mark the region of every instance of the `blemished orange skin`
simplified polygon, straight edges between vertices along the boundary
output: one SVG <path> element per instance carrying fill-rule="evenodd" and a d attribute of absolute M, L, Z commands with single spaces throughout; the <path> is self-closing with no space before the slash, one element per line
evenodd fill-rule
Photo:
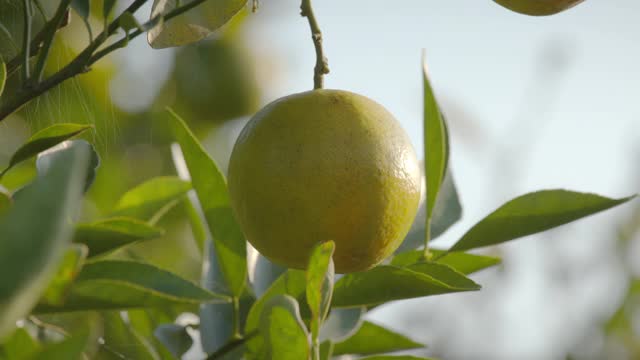
<path fill-rule="evenodd" d="M 381 105 L 366 97 L 342 90 L 314 90 L 284 97 L 268 105 L 256 114 L 242 131 L 236 142 L 230 159 L 228 181 L 232 207 L 247 239 L 259 252 L 274 262 L 292 268 L 305 269 L 312 248 L 319 242 L 333 240 L 337 246 L 333 257 L 338 274 L 367 270 L 382 261 L 398 247 L 406 235 L 416 214 L 420 197 L 421 174 L 419 164 L 409 138 L 394 117 Z"/>
<path fill-rule="evenodd" d="M 584 1 L 585 0 L 493 0 L 497 3 L 506 8 L 519 13 L 534 16 L 546 16 L 556 14 L 575 6 Z"/>

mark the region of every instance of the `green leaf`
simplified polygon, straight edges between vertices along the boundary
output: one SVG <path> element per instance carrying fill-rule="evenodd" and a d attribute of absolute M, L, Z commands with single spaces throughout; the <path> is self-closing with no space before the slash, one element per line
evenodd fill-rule
<path fill-rule="evenodd" d="M 343 341 L 334 344 L 333 353 L 334 356 L 347 354 L 360 355 L 366 355 L 422 348 L 426 345 L 414 341 L 403 335 L 394 332 L 371 322 L 365 321 L 357 332 L 349 338 Z"/>
<path fill-rule="evenodd" d="M 121 313 L 117 312 L 104 312 L 102 315 L 104 327 L 104 332 L 103 337 L 104 344 L 99 347 L 99 351 L 93 359 L 98 360 L 132 359 L 139 360 L 157 360 L 159 357 L 155 350 L 148 341 L 141 336 L 132 326 L 123 320 Z"/>
<path fill-rule="evenodd" d="M 92 127 L 91 125 L 69 124 L 55 124 L 36 133 L 28 139 L 26 143 L 21 146 L 13 155 L 10 160 L 9 164 L 0 174 L 0 178 L 10 169 L 19 163 L 32 157 L 43 151 L 48 149 L 85 131 Z"/>
<path fill-rule="evenodd" d="M 564 190 L 544 190 L 523 195 L 508 202 L 483 219 L 469 230 L 449 251 L 460 251 L 497 244 L 550 229 L 613 207 L 633 199 L 636 195 L 620 199 L 612 199 L 589 193 L 582 193 Z"/>
<path fill-rule="evenodd" d="M 309 359 L 310 353 L 309 335 L 301 318 L 298 303 L 293 297 L 286 295 L 278 295 L 267 302 L 262 313 L 260 321 L 260 333 L 265 339 L 267 359 L 294 360 Z"/>
<path fill-rule="evenodd" d="M 0 263 L 2 267 L 0 274 L 0 341 L 15 326 L 15 321 L 28 314 L 39 298 L 49 282 L 71 239 L 72 230 L 68 219 L 72 217 L 79 205 L 81 193 L 81 182 L 86 175 L 85 171 L 88 158 L 87 150 L 80 147 L 71 147 L 63 152 L 53 163 L 49 170 L 21 191 L 21 195 L 12 207 L 0 220 Z"/>
<path fill-rule="evenodd" d="M 112 212 L 115 215 L 133 217 L 145 220 L 149 220 L 167 205 L 180 199 L 191 189 L 191 184 L 176 177 L 170 176 L 163 176 L 154 178 L 143 183 L 128 191 L 120 198 Z"/>
<path fill-rule="evenodd" d="M 425 59 L 423 59 L 423 76 L 424 98 L 424 152 L 426 184 L 426 221 L 432 219 L 432 214 L 441 185 L 444 179 L 447 168 L 448 152 L 448 142 L 446 126 L 440 110 L 427 74 L 427 68 Z"/>
<path fill-rule="evenodd" d="M 171 324 L 177 318 L 177 314 L 181 313 L 191 307 L 190 305 L 179 305 L 177 306 L 158 308 L 148 308 L 126 311 L 128 324 L 133 331 L 152 346 L 158 353 L 160 359 L 165 360 L 175 360 L 176 358 L 162 342 L 155 337 L 154 332 L 156 328 L 162 324 Z"/>
<path fill-rule="evenodd" d="M 175 324 L 163 324 L 156 328 L 153 335 L 177 358 L 181 358 L 191 347 L 193 344 L 193 340 L 187 331 L 186 327 Z"/>
<path fill-rule="evenodd" d="M 407 266 L 408 269 L 427 275 L 442 282 L 455 287 L 458 288 L 480 289 L 480 285 L 476 283 L 451 267 L 447 265 L 433 262 L 420 262 Z"/>
<path fill-rule="evenodd" d="M 0 216 L 1 216 L 9 210 L 13 203 L 12 196 L 11 198 L 11 193 L 5 188 L 1 185 L 0 186 Z"/>
<path fill-rule="evenodd" d="M 71 6 L 81 18 L 85 19 L 89 19 L 88 18 L 90 14 L 90 0 L 72 0 L 71 2 Z"/>
<path fill-rule="evenodd" d="M 174 112 L 170 111 L 171 115 L 170 126 L 181 148 L 192 179 L 192 184 L 198 196 L 208 225 L 211 232 L 219 262 L 231 295 L 238 296 L 242 294 L 247 276 L 246 242 L 238 224 L 235 219 L 230 205 L 229 196 L 224 176 L 217 165 L 205 151 L 184 122 Z"/>
<path fill-rule="evenodd" d="M 245 334 L 249 334 L 258 329 L 261 317 L 267 301 L 280 295 L 289 295 L 294 298 L 298 299 L 304 296 L 306 287 L 306 277 L 304 271 L 289 269 L 273 283 L 271 287 L 254 303 L 249 312 L 245 326 Z M 257 356 L 264 353 L 264 339 L 260 336 L 256 336 L 249 340 L 246 344 L 248 352 Z"/>
<path fill-rule="evenodd" d="M 6 82 L 7 76 L 6 64 L 5 64 L 1 55 L 0 56 L 0 96 L 2 95 L 4 88 Z"/>
<path fill-rule="evenodd" d="M 67 250 L 60 264 L 59 265 L 54 277 L 50 282 L 41 299 L 40 298 L 40 303 L 55 305 L 59 306 L 63 304 L 69 290 L 71 286 L 81 269 L 88 254 L 88 249 L 85 245 L 79 244 L 72 244 Z"/>
<path fill-rule="evenodd" d="M 164 22 L 162 26 L 155 28 L 148 33 L 147 39 L 150 45 L 155 49 L 184 45 L 198 41 L 204 38 L 225 24 L 245 6 L 247 0 L 218 0 L 216 1 L 207 1 L 190 10 L 176 17 Z M 177 0 L 154 0 L 151 13 L 152 19 L 160 15 L 165 15 L 177 8 Z M 184 0 L 181 5 L 184 6 Z"/>
<path fill-rule="evenodd" d="M 187 201 L 182 202 L 183 207 L 187 215 L 193 236 L 195 242 L 201 254 L 205 254 L 205 249 L 206 243 L 208 239 L 208 229 L 206 229 L 204 223 L 204 219 L 200 215 L 198 210 L 193 200 L 191 195 L 195 196 L 195 192 L 187 196 Z"/>
<path fill-rule="evenodd" d="M 430 240 L 435 239 L 441 235 L 454 224 L 460 220 L 462 216 L 462 208 L 453 177 L 449 169 L 446 173 L 440 190 L 438 194 L 431 221 L 430 228 Z M 421 204 L 411 229 L 401 245 L 395 252 L 397 254 L 416 249 L 424 245 L 425 233 L 426 208 L 424 194 L 421 203 Z"/>
<path fill-rule="evenodd" d="M 104 0 L 103 3 L 103 16 L 106 20 L 108 18 L 114 7 L 116 3 L 116 0 Z"/>
<path fill-rule="evenodd" d="M 320 359 L 318 360 L 329 360 L 332 358 L 333 350 L 333 343 L 330 341 L 326 341 L 320 344 Z"/>
<path fill-rule="evenodd" d="M 0 343 L 0 360 L 24 359 L 28 357 L 39 350 L 40 345 L 29 333 L 25 328 L 18 328 L 2 343 Z"/>
<path fill-rule="evenodd" d="M 310 325 L 311 329 L 312 339 L 317 340 L 320 327 L 328 312 L 330 306 L 333 289 L 334 276 L 335 272 L 332 258 L 335 248 L 335 243 L 332 241 L 328 241 L 315 246 L 310 257 L 309 263 L 306 274 L 306 296 L 307 302 L 311 311 L 311 321 Z"/>
<path fill-rule="evenodd" d="M 93 146 L 85 140 L 67 140 L 49 149 L 38 154 L 36 162 L 36 166 L 38 174 L 45 172 L 51 165 L 52 160 L 59 156 L 61 151 L 72 146 L 81 146 L 87 148 L 90 155 L 90 158 L 87 175 L 85 180 L 84 189 L 85 193 L 89 189 L 95 179 L 96 173 L 100 163 L 99 157 Z"/>
<path fill-rule="evenodd" d="M 459 272 L 466 275 L 497 265 L 501 263 L 501 259 L 494 257 L 478 255 L 460 252 L 450 253 L 446 253 L 445 251 L 432 249 L 431 252 L 437 260 L 437 263 L 448 265 Z M 422 250 L 417 250 L 396 255 L 391 261 L 391 265 L 403 267 L 408 266 L 423 261 L 424 254 Z"/>
<path fill-rule="evenodd" d="M 83 352 L 87 344 L 88 338 L 88 333 L 83 333 L 81 334 L 76 334 L 60 342 L 52 343 L 43 346 L 41 350 L 27 359 L 31 360 L 41 360 L 64 359 L 83 359 Z"/>
<path fill-rule="evenodd" d="M 434 360 L 434 359 L 422 357 L 418 357 L 409 355 L 376 355 L 378 356 L 373 356 L 361 358 L 358 360 Z"/>
<path fill-rule="evenodd" d="M 133 29 L 141 29 L 141 27 L 134 15 L 130 12 L 126 11 L 120 17 L 119 24 L 121 28 L 125 30 L 125 32 L 127 32 Z"/>
<path fill-rule="evenodd" d="M 363 323 L 363 317 L 366 312 L 366 307 L 356 307 L 354 308 L 336 308 L 332 309 L 328 317 L 320 329 L 320 340 L 323 341 L 328 339 L 334 342 L 341 341 L 349 337 L 355 333 Z"/>
<path fill-rule="evenodd" d="M 430 229 L 431 239 L 435 239 L 446 231 L 446 230 L 462 218 L 462 208 L 451 170 L 447 170 L 443 182 L 439 191 L 434 209 L 432 215 Z"/>
<path fill-rule="evenodd" d="M 87 246 L 89 250 L 89 257 L 101 255 L 118 249 L 122 247 L 139 241 L 153 239 L 161 236 L 165 233 L 162 229 L 149 225 L 146 223 L 135 219 L 122 217 L 116 217 L 102 220 L 88 224 L 81 224 L 77 225 L 73 242 L 83 244 Z"/>
<path fill-rule="evenodd" d="M 335 283 L 332 306 L 337 307 L 350 307 L 375 305 L 390 301 L 456 292 L 477 290 L 477 286 L 459 287 L 442 281 L 425 274 L 408 269 L 391 266 L 379 266 L 367 271 L 347 274 Z"/>
<path fill-rule="evenodd" d="M 39 312 L 62 312 L 84 310 L 99 310 L 170 306 L 177 304 L 196 304 L 204 302 L 228 301 L 229 299 L 222 295 L 212 293 L 172 273 L 149 264 L 131 261 L 113 260 L 102 260 L 87 263 L 82 269 L 72 286 L 64 306 L 58 307 L 41 305 L 35 310 Z"/>

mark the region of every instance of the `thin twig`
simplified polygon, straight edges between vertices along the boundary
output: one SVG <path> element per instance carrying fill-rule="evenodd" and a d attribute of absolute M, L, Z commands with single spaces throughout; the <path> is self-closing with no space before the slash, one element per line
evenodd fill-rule
<path fill-rule="evenodd" d="M 127 36 L 115 42 L 109 46 L 95 53 L 94 57 L 91 57 L 90 64 L 92 64 L 108 54 L 120 48 L 124 47 L 127 43 L 143 33 L 144 31 L 140 29 L 136 29 Z M 181 7 L 175 9 L 166 14 L 163 18 L 165 22 L 191 9 L 207 0 L 197 0 L 192 2 Z M 142 25 L 143 29 L 147 25 L 155 22 L 159 20 L 155 18 Z"/>
<path fill-rule="evenodd" d="M 46 25 L 50 28 L 43 41 L 43 45 L 34 71 L 34 78 L 37 82 L 41 81 L 46 63 L 54 37 L 64 18 L 67 10 L 72 0 L 62 0 L 60 3 L 58 8 L 51 21 Z"/>
<path fill-rule="evenodd" d="M 45 22 L 47 21 L 45 13 L 43 8 L 39 0 L 32 0 L 39 12 L 43 20 L 43 22 Z"/>
<path fill-rule="evenodd" d="M 233 317 L 232 322 L 233 320 L 232 329 L 233 335 L 236 339 L 241 337 L 240 328 L 240 310 L 239 297 L 235 295 L 232 299 L 233 311 Z"/>
<path fill-rule="evenodd" d="M 429 248 L 429 244 L 431 236 L 431 219 L 427 217 L 425 223 L 425 237 L 424 241 L 423 258 L 425 260 L 430 260 L 432 256 L 432 255 Z"/>
<path fill-rule="evenodd" d="M 328 61 L 324 54 L 322 44 L 322 34 L 317 21 L 315 17 L 311 3 L 311 0 L 302 0 L 301 7 L 301 14 L 303 17 L 307 17 L 309 23 L 316 54 L 316 63 L 314 69 L 314 89 L 322 89 L 324 85 L 324 75 L 329 73 Z"/>
<path fill-rule="evenodd" d="M 23 53 L 22 57 L 23 75 L 23 81 L 27 82 L 30 77 L 30 71 L 29 66 L 30 54 L 31 28 L 32 22 L 31 5 L 30 0 L 23 0 L 23 40 L 22 45 Z"/>
<path fill-rule="evenodd" d="M 244 337 L 239 339 L 233 340 L 229 342 L 225 345 L 207 357 L 206 360 L 212 360 L 221 359 L 223 356 L 232 351 L 257 335 L 259 331 L 255 330 Z"/>
<path fill-rule="evenodd" d="M 50 25 L 53 20 L 47 22 L 39 32 L 35 35 L 31 41 L 31 44 L 29 54 L 31 57 L 36 56 L 39 52 L 42 46 L 43 41 L 47 35 L 51 30 L 51 25 Z M 23 56 L 24 56 L 22 51 L 14 57 L 14 58 L 7 62 L 7 70 L 8 76 L 11 76 L 19 67 L 22 61 Z M 62 23 L 59 28 L 54 31 L 56 31 L 62 27 L 65 23 Z"/>

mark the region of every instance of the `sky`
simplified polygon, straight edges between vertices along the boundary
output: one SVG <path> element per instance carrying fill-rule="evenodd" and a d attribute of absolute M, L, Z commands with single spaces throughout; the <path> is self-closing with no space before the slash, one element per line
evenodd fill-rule
<path fill-rule="evenodd" d="M 324 36 L 324 47 L 331 71 L 325 80 L 326 87 L 354 91 L 378 101 L 394 114 L 408 133 L 418 154 L 422 154 L 422 95 L 421 54 L 424 49 L 432 84 L 451 128 L 451 165 L 464 207 L 464 218 L 434 244 L 444 246 L 453 243 L 474 223 L 506 201 L 523 193 L 548 188 L 563 188 L 620 197 L 640 192 L 640 106 L 640 45 L 638 41 L 640 2 L 633 0 L 588 0 L 571 10 L 555 16 L 539 18 L 515 14 L 488 0 L 403 0 L 317 0 L 312 2 Z M 453 358 L 466 359 L 473 354 L 496 358 L 559 358 L 615 306 L 627 285 L 617 280 L 620 270 L 614 263 L 610 228 L 630 210 L 621 208 L 579 222 L 574 226 L 554 231 L 543 237 L 532 237 L 501 247 L 505 258 L 504 273 L 480 274 L 488 283 L 480 294 L 447 296 L 442 299 L 424 299 L 385 307 L 371 315 L 376 320 L 399 329 L 406 325 L 406 311 L 419 311 L 439 324 L 451 317 L 445 333 L 459 335 L 446 341 Z M 255 62 L 257 76 L 264 81 L 263 104 L 286 95 L 311 89 L 315 56 L 307 22 L 299 14 L 299 0 L 261 1 L 258 13 L 249 15 L 243 36 Z M 117 98 L 118 86 L 137 86 L 130 78 L 144 70 L 139 87 L 149 89 L 149 83 L 164 81 L 172 65 L 172 50 L 154 51 L 142 41 L 135 41 L 128 50 L 115 55 L 129 65 L 112 84 L 113 99 L 133 109 L 138 106 Z M 558 287 L 557 268 L 589 267 L 589 273 L 574 275 L 568 284 Z M 436 328 L 413 323 L 418 340 L 443 340 Z"/>

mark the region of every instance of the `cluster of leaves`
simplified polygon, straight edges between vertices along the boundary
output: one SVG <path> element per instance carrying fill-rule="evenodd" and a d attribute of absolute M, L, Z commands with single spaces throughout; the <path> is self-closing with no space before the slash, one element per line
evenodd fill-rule
<path fill-rule="evenodd" d="M 154 48 L 161 48 L 178 46 L 199 41 L 224 25 L 245 7 L 247 0 L 206 1 L 202 0 L 185 1 L 163 0 L 154 1 L 149 21 L 140 23 L 134 14 L 149 0 L 135 0 L 122 12 L 116 16 L 113 15 L 117 0 L 104 0 L 100 8 L 96 9 L 89 0 L 57 0 L 43 7 L 38 0 L 0 0 L 0 32 L 0 96 L 6 81 L 10 82 L 12 90 L 8 95 L 0 98 L 0 121 L 19 109 L 26 103 L 70 78 L 88 71 L 92 65 L 105 56 L 116 50 L 127 46 L 132 39 L 146 33 L 149 44 Z M 59 28 L 66 26 L 71 10 L 83 21 L 86 26 L 89 41 L 81 52 L 71 61 L 53 74 L 45 76 L 45 68 L 56 33 Z M 103 25 L 99 34 L 94 35 L 95 27 L 91 20 L 96 17 L 100 19 Z M 34 8 L 38 9 L 41 16 L 35 16 Z M 22 39 L 21 48 L 14 39 Z"/>
<path fill-rule="evenodd" d="M 258 255 L 256 262 L 248 262 L 247 244 L 231 211 L 225 177 L 185 124 L 172 111 L 166 125 L 174 136 L 173 157 L 179 176 L 156 177 L 124 193 L 108 217 L 88 223 L 69 223 L 84 191 L 92 184 L 99 161 L 89 142 L 71 139 L 90 128 L 84 125 L 58 124 L 36 133 L 14 154 L 2 175 L 21 162 L 37 155 L 37 178 L 14 193 L 0 192 L 0 260 L 5 270 L 0 281 L 0 356 L 10 357 L 16 353 L 43 358 L 52 351 L 63 352 L 67 358 L 76 358 L 98 343 L 93 355 L 114 353 L 130 358 L 172 358 L 182 356 L 192 345 L 196 328 L 204 350 L 212 358 L 326 359 L 345 354 L 369 356 L 373 359 L 415 359 L 380 354 L 425 347 L 401 334 L 364 320 L 365 312 L 390 301 L 481 289 L 468 275 L 499 263 L 500 259 L 463 252 L 543 231 L 626 202 L 631 198 L 615 199 L 564 190 L 548 190 L 527 194 L 510 201 L 479 222 L 448 250 L 430 249 L 428 240 L 437 237 L 461 217 L 461 206 L 448 164 L 449 152 L 447 129 L 425 71 L 424 75 L 426 188 L 420 216 L 398 252 L 384 263 L 368 271 L 335 276 L 331 257 L 335 247 L 331 241 L 316 246 L 306 271 L 283 268 Z M 139 260 L 112 258 L 113 252 L 135 243 L 160 237 L 164 232 L 154 224 L 178 202 L 187 202 L 192 209 L 189 220 L 202 255 L 202 278 L 199 286 L 167 270 Z M 99 341 L 83 331 L 62 331 L 62 341 L 34 341 L 29 332 L 30 327 L 46 328 L 41 319 L 75 312 L 97 313 L 105 327 Z M 177 316 L 185 311 L 199 314 L 199 322 L 176 324 Z"/>

